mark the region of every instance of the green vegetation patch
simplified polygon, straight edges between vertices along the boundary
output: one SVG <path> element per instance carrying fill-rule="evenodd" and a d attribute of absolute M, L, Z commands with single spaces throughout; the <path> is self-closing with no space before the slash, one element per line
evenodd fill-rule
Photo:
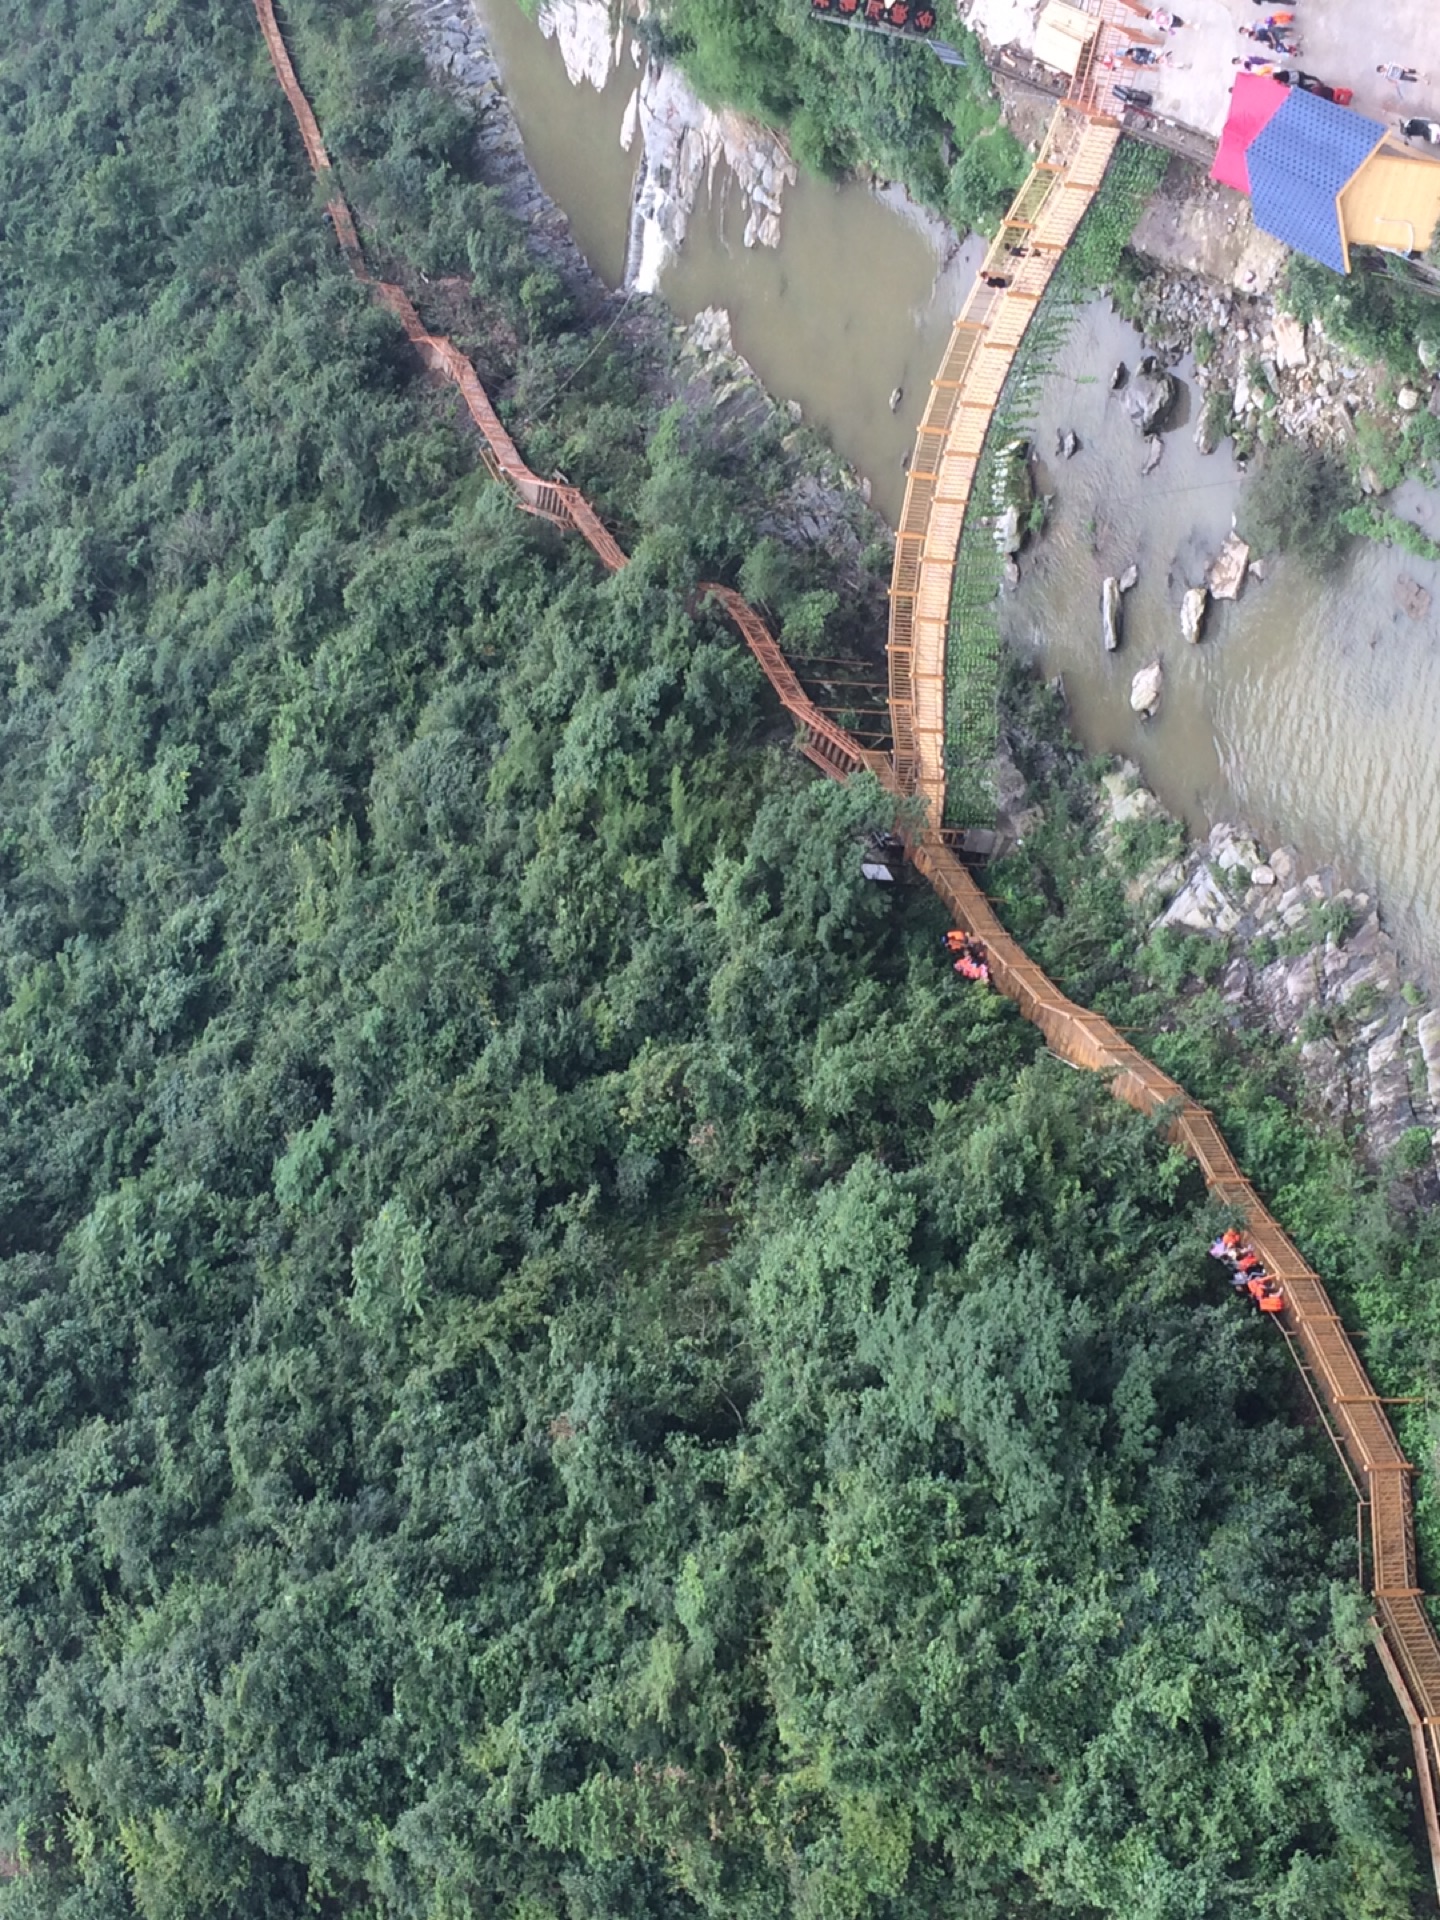
<path fill-rule="evenodd" d="M 964 53 L 964 67 L 942 64 L 924 42 L 885 38 L 816 19 L 804 0 L 667 0 L 664 8 L 641 24 L 657 51 L 678 58 L 699 92 L 713 104 L 734 106 L 787 130 L 794 155 L 809 170 L 834 175 L 866 170 L 903 182 L 919 200 L 945 214 L 962 230 L 992 231 L 1029 168 L 1024 148 L 999 120 L 999 107 L 977 42 L 961 22 L 952 0 L 939 0 L 937 35 Z"/>
<path fill-rule="evenodd" d="M 1265 450 L 1258 474 L 1243 494 L 1241 531 L 1247 540 L 1264 552 L 1286 551 L 1294 553 L 1314 569 L 1329 570 L 1337 566 L 1344 552 L 1350 490 L 1344 468 L 1334 459 L 1291 440 L 1282 440 Z"/>
<path fill-rule="evenodd" d="M 1361 250 L 1355 272 L 1342 276 L 1297 254 L 1290 258 L 1281 288 L 1283 303 L 1304 324 L 1320 319 L 1328 337 L 1340 347 L 1368 361 L 1384 364 L 1399 378 L 1417 378 L 1425 372 L 1418 350 L 1424 345 L 1433 356 L 1440 355 L 1440 288 L 1415 281 L 1402 262 Z M 1383 261 L 1382 271 L 1369 270 L 1377 259 Z"/>
<path fill-rule="evenodd" d="M 690 607 L 696 572 L 754 547 L 754 469 L 657 410 L 617 347 L 606 356 L 466 169 L 471 129 L 352 9 L 294 0 L 285 17 L 333 147 L 392 265 L 474 282 L 454 317 L 538 465 L 556 460 L 627 503 L 634 563 L 614 579 L 476 472 L 473 438 L 336 255 L 247 8 L 85 0 L 3 11 L 0 506 L 0 1853 L 0 1914 L 19 1920 L 649 1920 L 1056 1915 L 1398 1916 L 1418 1907 L 1403 1727 L 1370 1695 L 1348 1517 L 1280 1346 L 1216 1284 L 1198 1175 L 1097 1083 L 1052 1063 L 1007 1003 L 948 972 L 929 894 L 865 883 L 859 853 L 893 805 L 874 781 L 831 786 L 767 743 L 774 712 L 734 632 Z"/>

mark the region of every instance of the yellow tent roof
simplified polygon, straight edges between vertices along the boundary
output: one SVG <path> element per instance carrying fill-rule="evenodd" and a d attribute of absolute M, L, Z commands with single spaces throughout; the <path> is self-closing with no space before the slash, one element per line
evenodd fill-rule
<path fill-rule="evenodd" d="M 1076 73 L 1085 47 L 1096 33 L 1099 23 L 1098 17 L 1062 0 L 1048 0 L 1038 22 L 1034 51 L 1036 59 L 1071 76 Z"/>

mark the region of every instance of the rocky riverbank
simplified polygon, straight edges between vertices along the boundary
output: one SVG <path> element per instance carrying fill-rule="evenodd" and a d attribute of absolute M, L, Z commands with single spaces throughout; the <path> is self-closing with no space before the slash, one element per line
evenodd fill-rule
<path fill-rule="evenodd" d="M 1201 400 L 1195 438 L 1202 451 L 1211 451 L 1224 437 L 1233 437 L 1239 457 L 1248 458 L 1262 439 L 1292 438 L 1329 454 L 1348 455 L 1356 442 L 1356 420 L 1362 415 L 1402 417 L 1426 405 L 1440 416 L 1440 381 L 1432 374 L 1426 381 L 1396 386 L 1382 369 L 1364 363 L 1329 340 L 1319 319 L 1305 326 L 1280 307 L 1271 291 L 1253 292 L 1162 269 L 1142 282 L 1134 297 L 1134 316 L 1151 350 L 1171 364 L 1192 355 Z M 1378 481 L 1365 489 L 1378 492 Z"/>
<path fill-rule="evenodd" d="M 542 189 L 526 157 L 519 128 L 505 92 L 500 69 L 482 25 L 467 0 L 391 0 L 390 16 L 413 36 L 435 81 L 454 89 L 468 104 L 476 119 L 475 160 L 481 178 L 498 192 L 503 207 L 525 227 L 534 252 L 562 274 L 569 288 L 591 312 L 611 297 L 585 260 L 573 238 L 567 218 Z"/>
<path fill-rule="evenodd" d="M 1396 1151 L 1410 1170 L 1440 1151 L 1440 1014 L 1405 976 L 1395 947 L 1369 895 L 1343 887 L 1330 867 L 1304 875 L 1294 850 L 1283 845 L 1266 850 L 1245 827 L 1217 822 L 1207 840 L 1178 861 L 1161 861 L 1131 879 L 1131 899 L 1155 908 L 1154 923 L 1223 943 L 1228 957 L 1220 988 L 1229 1004 L 1257 1009 L 1295 1045 L 1304 1081 L 1318 1110 L 1356 1129 L 1377 1164 Z M 1118 859 L 1123 831 L 1131 824 L 1166 818 L 1157 798 L 1140 784 L 1135 766 L 1126 763 L 1104 779 L 1106 847 Z"/>
<path fill-rule="evenodd" d="M 1285 311 L 1276 295 L 1288 255 L 1281 245 L 1255 228 L 1248 204 L 1192 167 L 1175 163 L 1135 230 L 1131 245 L 1152 270 L 1126 290 L 1126 308 L 1154 351 L 1172 365 L 1191 355 L 1201 404 L 1195 432 L 1203 452 L 1230 436 L 1244 459 L 1263 441 L 1289 437 L 1326 453 L 1348 456 L 1356 444 L 1356 421 L 1365 415 L 1397 421 L 1425 406 L 1440 415 L 1440 382 L 1432 371 L 1408 386 L 1330 340 L 1318 319 L 1305 327 Z"/>
<path fill-rule="evenodd" d="M 638 349 L 660 343 L 665 351 L 650 356 L 659 369 L 656 399 L 661 405 L 678 398 L 710 436 L 737 444 L 766 427 L 778 427 L 786 461 L 759 529 L 797 551 L 823 552 L 834 587 L 853 602 L 871 606 L 876 633 L 884 633 L 884 601 L 873 558 L 888 547 L 890 533 L 869 505 L 869 486 L 799 421 L 798 410 L 774 401 L 733 343 L 728 315 L 722 308 L 707 308 L 683 327 L 658 300 L 636 298 L 644 289 L 637 280 L 627 291 L 606 289 L 579 252 L 565 217 L 539 184 L 530 166 L 485 29 L 468 0 L 401 0 L 403 15 L 437 81 L 455 90 L 476 113 L 476 164 L 481 177 L 496 188 L 506 209 L 524 224 L 536 252 L 561 273 L 595 326 L 622 324 Z M 624 33 L 613 34 L 602 0 L 565 0 L 548 10 L 550 33 L 560 41 L 570 76 L 600 85 L 621 55 Z M 756 191 L 765 192 L 769 150 L 754 146 L 750 158 Z M 727 158 L 739 116 L 711 116 L 728 126 L 715 136 Z M 706 132 L 697 149 L 712 173 L 718 154 Z M 663 86 L 647 97 L 658 104 L 675 97 Z M 682 102 L 672 124 L 682 123 L 690 108 Z M 710 112 L 689 96 L 699 116 Z M 684 223 L 668 230 L 677 242 Z"/>

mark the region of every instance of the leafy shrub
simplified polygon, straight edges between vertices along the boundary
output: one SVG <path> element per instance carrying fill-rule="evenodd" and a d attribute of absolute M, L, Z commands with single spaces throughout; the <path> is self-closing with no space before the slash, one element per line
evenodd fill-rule
<path fill-rule="evenodd" d="M 949 172 L 947 195 L 947 212 L 961 231 L 992 232 L 1028 171 L 1024 149 L 1009 130 L 1001 125 L 972 142 Z"/>
<path fill-rule="evenodd" d="M 1392 1163 L 1400 1172 L 1414 1172 L 1431 1164 L 1435 1156 L 1435 1148 L 1429 1130 L 1423 1126 L 1416 1126 L 1405 1130 L 1400 1136 L 1392 1150 Z"/>
<path fill-rule="evenodd" d="M 1115 836 L 1116 852 L 1123 871 L 1133 878 L 1162 862 L 1178 859 L 1184 851 L 1185 835 L 1182 825 L 1170 816 L 1159 813 L 1125 820 L 1118 825 Z"/>
<path fill-rule="evenodd" d="M 1394 546 L 1419 558 L 1431 560 L 1440 559 L 1440 544 L 1413 523 L 1366 500 L 1346 509 L 1339 515 L 1339 523 L 1346 532 Z"/>
<path fill-rule="evenodd" d="M 1350 496 L 1343 470 L 1333 459 L 1286 439 L 1267 450 L 1257 478 L 1247 488 L 1241 501 L 1241 529 L 1248 541 L 1265 551 L 1291 552 L 1317 568 L 1327 569 L 1337 564 L 1344 547 L 1345 530 L 1341 518 Z"/>
<path fill-rule="evenodd" d="M 1382 362 L 1398 375 L 1409 378 L 1423 372 L 1416 350 L 1422 340 L 1440 349 L 1440 299 L 1398 273 L 1370 271 L 1368 258 L 1362 253 L 1352 274 L 1341 276 L 1299 254 L 1291 256 L 1280 290 L 1281 301 L 1305 325 L 1320 319 L 1327 333 L 1338 345 L 1368 360 Z"/>

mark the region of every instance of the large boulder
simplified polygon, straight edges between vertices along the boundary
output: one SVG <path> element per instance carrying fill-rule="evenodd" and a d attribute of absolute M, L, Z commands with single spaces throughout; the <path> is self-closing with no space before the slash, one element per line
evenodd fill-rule
<path fill-rule="evenodd" d="M 1181 607 L 1181 628 L 1184 639 L 1190 644 L 1197 644 L 1201 638 L 1209 598 L 1207 588 L 1203 585 L 1188 590 L 1184 596 Z"/>
<path fill-rule="evenodd" d="M 1148 436 L 1161 429 L 1174 404 L 1178 385 L 1171 374 L 1153 365 L 1133 376 L 1125 390 L 1123 403 L 1130 418 L 1134 421 L 1142 435 Z"/>
<path fill-rule="evenodd" d="M 1106 652 L 1118 650 L 1121 637 L 1120 627 L 1122 590 L 1119 581 L 1113 577 L 1105 577 L 1102 586 L 1101 613 L 1102 619 L 1102 635 Z"/>
<path fill-rule="evenodd" d="M 1181 927 L 1197 932 L 1228 934 L 1238 925 L 1241 916 L 1206 865 L 1201 865 L 1185 886 L 1176 896 L 1157 924 Z"/>
<path fill-rule="evenodd" d="M 1207 571 L 1206 584 L 1212 597 L 1218 599 L 1236 599 L 1245 577 L 1250 553 L 1249 546 L 1232 530 Z"/>
<path fill-rule="evenodd" d="M 1133 678 L 1130 696 L 1131 709 L 1147 717 L 1152 716 L 1157 709 L 1160 701 L 1163 679 L 1161 664 L 1157 661 L 1141 669 Z"/>
<path fill-rule="evenodd" d="M 1015 555 L 1023 542 L 1023 530 L 1018 507 L 1013 505 L 1006 508 L 997 520 L 995 527 L 995 543 L 1000 552 L 1007 556 Z"/>

